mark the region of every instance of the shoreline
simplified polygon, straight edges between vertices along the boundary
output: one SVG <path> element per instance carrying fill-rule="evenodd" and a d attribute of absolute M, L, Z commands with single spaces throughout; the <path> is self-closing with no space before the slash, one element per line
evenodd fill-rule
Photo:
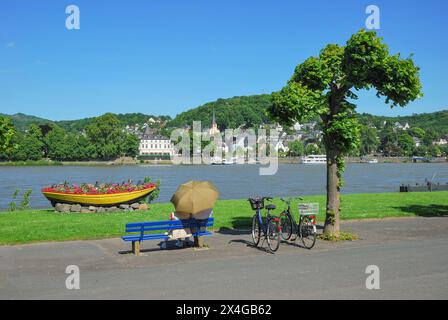
<path fill-rule="evenodd" d="M 138 160 L 129 160 L 123 161 L 119 160 L 101 161 L 51 161 L 46 160 L 32 161 L 0 162 L 0 167 L 22 167 L 45 166 L 134 166 L 157 165 L 174 165 L 171 160 L 145 160 L 142 162 Z M 412 158 L 408 157 L 374 157 L 378 160 L 378 164 L 385 163 L 394 163 L 398 164 L 409 163 L 417 163 L 421 164 L 430 163 L 448 163 L 448 159 L 442 157 L 429 159 L 431 160 L 427 162 L 413 162 Z M 300 157 L 287 157 L 285 158 L 279 158 L 277 163 L 286 164 L 300 164 L 299 161 Z M 356 163 L 369 164 L 364 161 L 368 158 L 366 157 L 347 157 L 345 159 L 346 163 Z M 181 164 L 184 165 L 207 165 L 205 164 Z M 246 165 L 249 163 L 243 163 Z"/>

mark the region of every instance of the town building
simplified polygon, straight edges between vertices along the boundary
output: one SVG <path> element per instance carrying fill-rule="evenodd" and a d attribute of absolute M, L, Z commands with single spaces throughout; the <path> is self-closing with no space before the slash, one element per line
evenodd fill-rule
<path fill-rule="evenodd" d="M 174 155 L 175 149 L 174 151 L 174 146 L 170 139 L 159 135 L 155 134 L 155 131 L 147 127 L 145 131 L 140 137 L 139 155 L 144 156 L 170 156 Z"/>

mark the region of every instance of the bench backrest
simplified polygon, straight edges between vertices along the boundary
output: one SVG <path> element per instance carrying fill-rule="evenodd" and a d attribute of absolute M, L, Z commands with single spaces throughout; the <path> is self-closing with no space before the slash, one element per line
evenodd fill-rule
<path fill-rule="evenodd" d="M 130 233 L 134 233 L 139 232 L 142 236 L 145 232 L 154 231 L 165 231 L 181 229 L 199 229 L 205 227 L 209 227 L 213 226 L 214 218 L 210 218 L 201 220 L 192 218 L 193 219 L 175 220 L 171 220 L 151 222 L 146 222 L 130 223 L 126 224 L 125 232 Z"/>

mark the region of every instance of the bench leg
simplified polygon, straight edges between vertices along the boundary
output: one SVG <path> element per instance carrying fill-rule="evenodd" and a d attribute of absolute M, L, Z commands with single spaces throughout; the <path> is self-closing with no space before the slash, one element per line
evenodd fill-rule
<path fill-rule="evenodd" d="M 201 236 L 201 237 L 194 236 L 194 247 L 201 248 L 205 247 L 204 246 L 204 237 Z"/>
<path fill-rule="evenodd" d="M 132 244 L 132 252 L 137 256 L 141 255 L 140 254 L 140 241 L 133 241 Z"/>

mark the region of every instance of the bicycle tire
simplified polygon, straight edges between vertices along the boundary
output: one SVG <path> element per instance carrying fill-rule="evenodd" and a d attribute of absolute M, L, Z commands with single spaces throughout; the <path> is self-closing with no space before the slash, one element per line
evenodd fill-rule
<path fill-rule="evenodd" d="M 315 231 L 315 227 L 309 217 L 305 216 L 301 217 L 299 225 L 299 236 L 301 240 L 304 247 L 308 249 L 312 249 L 314 246 L 316 241 L 317 235 Z"/>
<path fill-rule="evenodd" d="M 283 240 L 287 241 L 290 240 L 294 231 L 292 219 L 290 215 L 285 213 L 282 213 L 280 217 L 280 223 L 282 228 L 281 232 L 281 236 Z"/>
<path fill-rule="evenodd" d="M 268 221 L 266 238 L 269 250 L 272 254 L 278 250 L 281 240 L 281 233 L 280 229 L 279 222 L 274 221 L 274 219 L 271 219 Z"/>
<path fill-rule="evenodd" d="M 260 225 L 257 214 L 256 213 L 253 217 L 252 222 L 252 231 L 251 233 L 254 246 L 257 247 L 259 244 L 261 236 L 261 230 Z"/>

